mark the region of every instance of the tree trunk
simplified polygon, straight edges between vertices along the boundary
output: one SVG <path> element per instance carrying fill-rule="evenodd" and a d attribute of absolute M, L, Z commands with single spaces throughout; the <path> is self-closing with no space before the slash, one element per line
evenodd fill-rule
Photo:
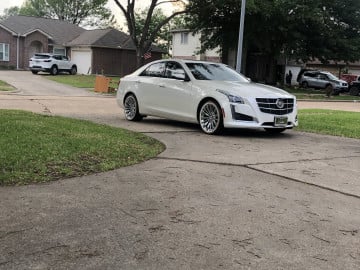
<path fill-rule="evenodd" d="M 143 52 L 142 48 L 136 48 L 136 67 L 139 68 L 144 65 L 144 61 Z"/>

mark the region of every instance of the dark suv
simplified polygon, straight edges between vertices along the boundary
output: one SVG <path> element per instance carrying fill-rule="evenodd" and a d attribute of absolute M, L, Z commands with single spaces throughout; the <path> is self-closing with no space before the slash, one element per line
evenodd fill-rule
<path fill-rule="evenodd" d="M 355 96 L 356 96 L 360 95 L 360 78 L 357 79 L 359 80 L 351 82 L 349 86 L 349 94 Z"/>
<path fill-rule="evenodd" d="M 337 95 L 337 94 L 348 91 L 348 84 L 346 81 L 338 79 L 338 78 L 329 72 L 317 71 L 308 71 L 304 72 L 300 79 L 299 83 L 303 88 L 307 88 L 309 87 L 317 89 L 325 89 L 328 95 L 333 94 Z"/>

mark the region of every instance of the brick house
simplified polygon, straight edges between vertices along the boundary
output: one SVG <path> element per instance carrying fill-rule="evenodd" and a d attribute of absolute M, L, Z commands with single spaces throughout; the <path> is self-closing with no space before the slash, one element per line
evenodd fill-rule
<path fill-rule="evenodd" d="M 136 67 L 136 60 L 135 47 L 129 35 L 115 29 L 91 30 L 86 30 L 76 25 L 63 21 L 58 20 L 27 16 L 12 16 L 0 22 L 0 68 L 25 70 L 28 69 L 29 59 L 36 53 L 42 52 L 60 54 L 68 56 L 77 64 L 79 73 L 86 74 L 92 74 L 99 73 L 123 76 L 133 71 Z M 153 45 L 152 52 L 152 57 L 147 61 L 161 59 L 163 51 L 159 48 Z"/>

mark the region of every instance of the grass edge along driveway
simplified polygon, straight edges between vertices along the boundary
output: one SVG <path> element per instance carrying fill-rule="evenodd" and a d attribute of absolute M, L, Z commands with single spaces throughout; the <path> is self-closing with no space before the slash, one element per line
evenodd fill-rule
<path fill-rule="evenodd" d="M 45 182 L 106 171 L 138 163 L 151 158 L 162 152 L 166 148 L 163 144 L 154 139 L 141 134 L 118 128 L 97 124 L 87 121 L 54 116 L 50 116 L 15 110 L 0 110 L 0 186 L 9 185 L 19 185 Z"/>

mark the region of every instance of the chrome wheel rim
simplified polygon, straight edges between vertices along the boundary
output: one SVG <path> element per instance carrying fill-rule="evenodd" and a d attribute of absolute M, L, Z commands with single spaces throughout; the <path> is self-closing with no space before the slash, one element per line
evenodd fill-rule
<path fill-rule="evenodd" d="M 210 102 L 208 102 L 203 105 L 200 112 L 200 125 L 204 132 L 209 133 L 213 133 L 218 129 L 220 122 L 220 112 L 218 108 L 214 103 Z"/>
<path fill-rule="evenodd" d="M 126 119 L 131 120 L 133 120 L 134 119 L 136 115 L 137 109 L 136 99 L 132 96 L 128 96 L 125 100 L 124 105 L 125 115 Z"/>

